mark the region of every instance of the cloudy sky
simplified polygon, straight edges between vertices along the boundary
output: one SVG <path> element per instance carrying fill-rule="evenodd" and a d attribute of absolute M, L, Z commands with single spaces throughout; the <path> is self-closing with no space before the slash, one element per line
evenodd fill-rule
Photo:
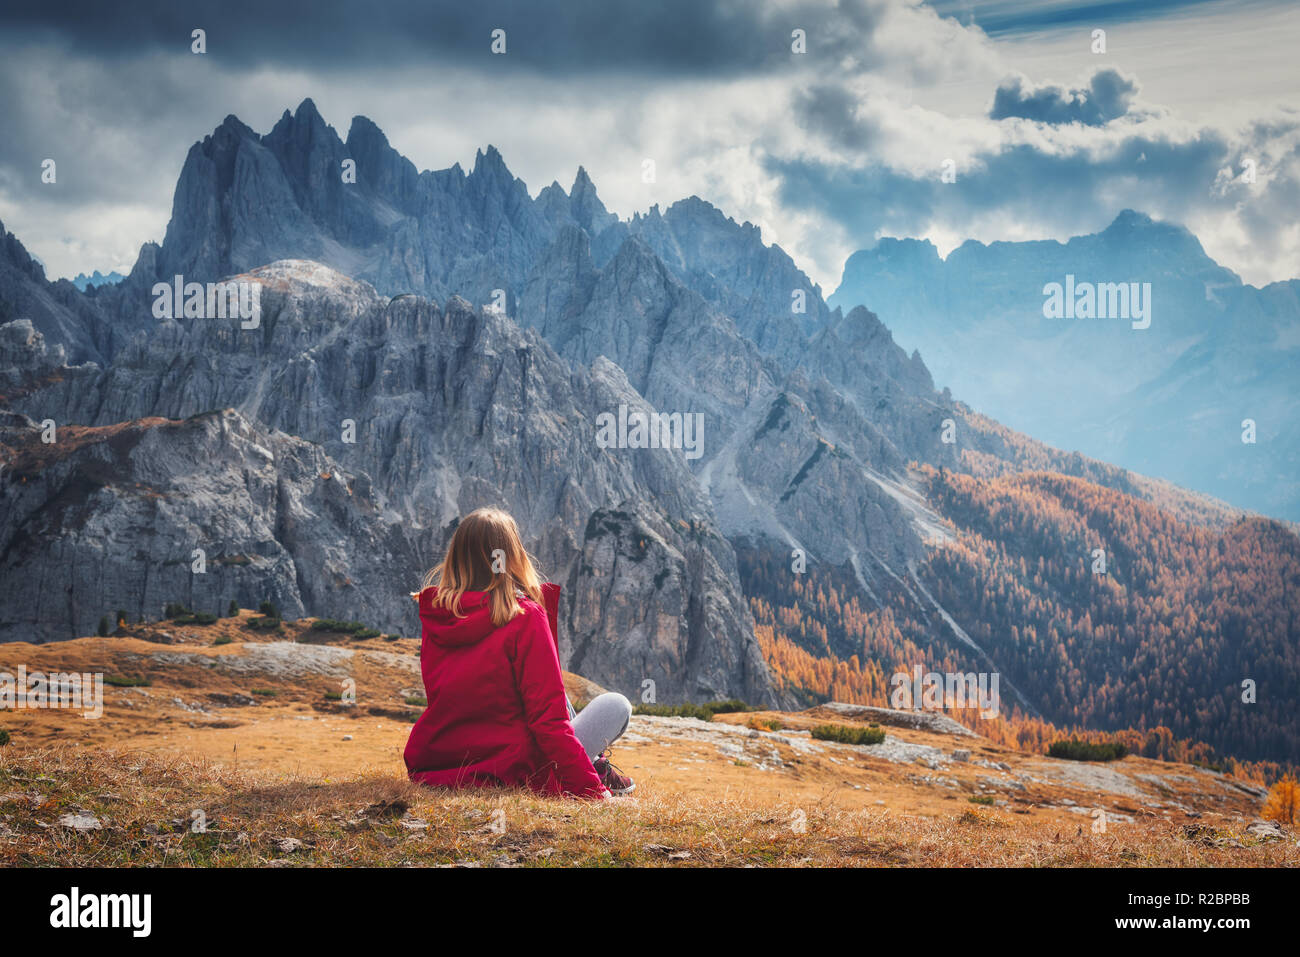
<path fill-rule="evenodd" d="M 929 237 L 945 252 L 965 239 L 1063 238 L 1103 228 L 1126 206 L 1189 226 L 1217 259 L 1256 285 L 1300 275 L 1300 25 L 1292 0 L 840 0 L 475 1 L 403 0 L 394 3 L 152 0 L 130 4 L 49 1 L 0 14 L 0 219 L 55 276 L 131 267 L 142 243 L 163 238 L 176 179 L 188 148 L 232 113 L 261 133 L 307 96 L 343 137 L 354 114 L 369 115 L 421 170 L 472 164 L 476 150 L 493 143 L 534 194 L 555 179 L 568 188 L 579 165 L 585 165 L 608 207 L 623 216 L 696 193 L 738 220 L 756 222 L 830 293 L 848 254 L 884 235 Z M 193 29 L 206 30 L 207 53 L 191 53 Z M 41 163 L 57 162 L 57 183 L 41 183 Z M 506 53 L 492 54 L 492 30 L 505 29 Z M 646 158 L 655 160 L 656 182 L 641 181 Z M 792 52 L 794 30 L 806 35 L 806 53 Z M 1096 30 L 1105 30 L 1105 52 L 1094 52 Z M 957 181 L 941 181 L 948 160 Z"/>

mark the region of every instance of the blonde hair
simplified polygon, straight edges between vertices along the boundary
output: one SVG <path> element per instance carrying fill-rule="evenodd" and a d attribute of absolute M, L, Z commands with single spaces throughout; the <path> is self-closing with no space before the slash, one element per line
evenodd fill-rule
<path fill-rule="evenodd" d="M 483 591 L 489 595 L 492 623 L 500 627 L 520 613 L 519 597 L 526 597 L 542 604 L 541 580 L 531 558 L 523 547 L 516 522 L 506 511 L 494 508 L 479 508 L 463 518 L 454 532 L 443 560 L 426 574 L 420 591 L 436 585 L 438 589 L 431 602 L 436 606 L 446 608 L 458 617 L 464 617 L 461 607 L 461 598 L 466 591 Z"/>

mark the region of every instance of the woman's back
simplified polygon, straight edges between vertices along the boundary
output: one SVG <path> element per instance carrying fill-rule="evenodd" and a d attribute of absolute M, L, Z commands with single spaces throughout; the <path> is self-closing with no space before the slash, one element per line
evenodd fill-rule
<path fill-rule="evenodd" d="M 599 796 L 605 791 L 570 724 L 553 629 L 559 586 L 545 585 L 542 590 L 546 608 L 527 598 L 519 599 L 519 613 L 502 625 L 493 624 L 488 593 L 468 590 L 460 595 L 460 615 L 436 602 L 437 588 L 425 588 L 418 596 L 423 629 L 421 665 L 428 706 L 412 730 L 404 755 L 412 780 L 435 786 L 505 785 L 526 786 L 545 793 Z"/>

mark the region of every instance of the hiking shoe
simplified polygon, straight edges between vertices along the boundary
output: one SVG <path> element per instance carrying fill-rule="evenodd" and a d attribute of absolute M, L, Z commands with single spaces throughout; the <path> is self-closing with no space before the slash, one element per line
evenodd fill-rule
<path fill-rule="evenodd" d="M 614 795 L 628 794 L 634 790 L 635 785 L 632 779 L 624 774 L 612 764 L 609 758 L 610 752 L 606 750 L 593 762 L 593 766 L 603 785 Z"/>

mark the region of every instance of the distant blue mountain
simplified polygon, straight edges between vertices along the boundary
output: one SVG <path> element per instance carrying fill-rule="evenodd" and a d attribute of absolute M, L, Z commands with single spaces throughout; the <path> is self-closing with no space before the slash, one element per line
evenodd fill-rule
<path fill-rule="evenodd" d="M 846 310 L 862 303 L 878 314 L 904 348 L 920 350 L 936 381 L 981 412 L 1047 442 L 1214 495 L 1242 508 L 1300 521 L 1300 426 L 1294 414 L 1294 391 L 1300 379 L 1300 279 L 1255 288 L 1212 260 L 1189 230 L 1126 209 L 1102 232 L 1059 241 L 964 243 L 943 259 L 928 241 L 888 238 L 850 256 L 830 304 Z M 1150 320 L 1130 318 L 1054 318 L 1047 288 L 1054 282 L 1085 312 L 1091 286 L 1093 315 L 1123 306 L 1122 297 L 1135 291 Z M 1254 421 L 1255 443 L 1243 442 L 1245 419 Z M 1149 287 L 1149 304 L 1140 294 Z"/>
<path fill-rule="evenodd" d="M 82 272 L 70 281 L 80 291 L 85 292 L 88 288 L 114 284 L 121 282 L 125 277 L 117 271 L 113 271 L 105 275 L 96 270 L 89 276 Z"/>

